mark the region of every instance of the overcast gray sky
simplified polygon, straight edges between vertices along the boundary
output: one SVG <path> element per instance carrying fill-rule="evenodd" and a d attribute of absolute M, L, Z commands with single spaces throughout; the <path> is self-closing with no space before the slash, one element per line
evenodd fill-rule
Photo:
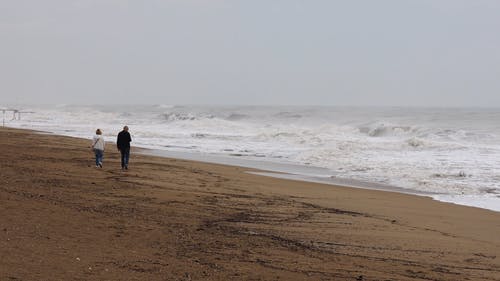
<path fill-rule="evenodd" d="M 0 103 L 162 104 L 239 104 L 346 105 L 461 106 L 500 106 L 500 1 L 492 0 L 368 0 L 364 1 L 304 0 L 145 0 L 141 1 L 123 0 L 0 0 Z"/>

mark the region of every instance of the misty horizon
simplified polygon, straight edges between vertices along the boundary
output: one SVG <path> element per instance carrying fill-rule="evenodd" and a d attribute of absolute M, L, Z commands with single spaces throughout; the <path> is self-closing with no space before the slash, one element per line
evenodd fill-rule
<path fill-rule="evenodd" d="M 500 108 L 500 38 L 497 34 L 500 19 L 496 14 L 500 7 L 500 2 L 490 0 L 468 1 L 365 1 L 359 2 L 327 1 L 182 1 L 73 1 L 51 0 L 47 1 L 20 1 L 0 3 L 1 66 L 0 71 L 0 104 L 76 104 L 82 105 L 155 104 L 228 106 L 232 105 L 305 106 L 322 105 L 348 107 L 409 107 Z"/>

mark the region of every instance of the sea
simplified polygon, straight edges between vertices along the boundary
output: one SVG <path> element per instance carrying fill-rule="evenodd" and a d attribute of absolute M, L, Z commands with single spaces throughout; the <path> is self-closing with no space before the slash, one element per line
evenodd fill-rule
<path fill-rule="evenodd" d="M 135 146 L 150 149 L 157 154 L 182 158 L 242 165 L 289 173 L 292 178 L 348 185 L 364 188 L 379 187 L 400 192 L 430 196 L 436 200 L 500 211 L 500 108 L 431 108 L 375 107 L 293 106 L 209 106 L 163 105 L 82 106 L 70 105 L 3 105 L 0 109 L 16 108 L 21 110 L 21 116 L 14 117 L 11 111 L 4 112 L 5 126 L 43 131 L 56 134 L 90 139 L 98 127 L 102 130 L 106 141 L 115 142 L 117 134 L 125 124 L 129 126 Z"/>

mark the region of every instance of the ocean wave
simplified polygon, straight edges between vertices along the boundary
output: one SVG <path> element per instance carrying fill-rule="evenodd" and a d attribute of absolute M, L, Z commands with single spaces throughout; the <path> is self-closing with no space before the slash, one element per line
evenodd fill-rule
<path fill-rule="evenodd" d="M 232 113 L 224 119 L 227 119 L 225 120 L 233 121 L 237 121 L 249 118 L 251 116 L 244 114 L 236 113 Z"/>
<path fill-rule="evenodd" d="M 464 178 L 473 176 L 470 174 L 468 174 L 464 171 L 458 171 L 460 172 L 452 173 L 447 173 L 449 174 L 441 173 L 436 173 L 432 174 L 432 177 L 437 178 Z"/>
<path fill-rule="evenodd" d="M 158 105 L 153 105 L 153 108 L 165 109 L 169 109 L 177 107 L 175 106 L 177 105 L 161 104 L 156 104 Z"/>
<path fill-rule="evenodd" d="M 205 138 L 209 136 L 208 134 L 202 133 L 195 133 L 191 134 L 191 137 L 196 138 Z"/>
<path fill-rule="evenodd" d="M 296 113 L 287 111 L 282 111 L 284 112 L 279 112 L 273 115 L 276 117 L 285 118 L 295 119 L 298 119 L 304 117 L 300 114 Z"/>
<path fill-rule="evenodd" d="M 376 123 L 376 124 L 365 126 L 361 126 L 358 128 L 360 133 L 366 134 L 371 137 L 377 137 L 398 136 L 408 134 L 414 134 L 418 132 L 420 128 L 410 126 L 396 125 L 381 123 Z"/>
<path fill-rule="evenodd" d="M 409 146 L 417 148 L 418 147 L 423 147 L 425 144 L 425 142 L 421 139 L 414 137 L 409 139 L 406 142 Z"/>
<path fill-rule="evenodd" d="M 212 115 L 197 115 L 190 113 L 179 113 L 173 112 L 171 113 L 164 113 L 160 116 L 162 116 L 164 120 L 171 121 L 191 121 L 205 119 L 212 119 L 216 117 Z"/>
<path fill-rule="evenodd" d="M 33 108 L 34 113 L 21 120 L 9 121 L 8 125 L 51 131 L 67 135 L 90 137 L 97 127 L 103 129 L 109 140 L 113 140 L 119 128 L 124 124 L 130 125 L 135 145 L 181 151 L 208 153 L 238 154 L 238 157 L 257 157 L 272 160 L 323 167 L 339 173 L 339 177 L 378 182 L 388 182 L 394 185 L 428 191 L 459 194 L 464 190 L 498 186 L 498 178 L 496 174 L 500 157 L 500 129 L 491 113 L 480 115 L 481 120 L 456 120 L 462 115 L 428 110 L 414 111 L 387 110 L 382 113 L 376 109 L 359 111 L 314 108 L 314 110 L 283 107 L 262 108 L 254 107 L 204 107 L 158 105 L 123 108 L 116 106 L 110 108 L 85 106 L 58 108 Z"/>

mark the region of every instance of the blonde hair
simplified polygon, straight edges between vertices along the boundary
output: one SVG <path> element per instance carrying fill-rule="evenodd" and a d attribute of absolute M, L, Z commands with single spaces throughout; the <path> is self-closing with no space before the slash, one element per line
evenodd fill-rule
<path fill-rule="evenodd" d="M 96 132 L 97 135 L 101 135 L 102 133 L 103 132 L 99 129 L 97 129 Z"/>

